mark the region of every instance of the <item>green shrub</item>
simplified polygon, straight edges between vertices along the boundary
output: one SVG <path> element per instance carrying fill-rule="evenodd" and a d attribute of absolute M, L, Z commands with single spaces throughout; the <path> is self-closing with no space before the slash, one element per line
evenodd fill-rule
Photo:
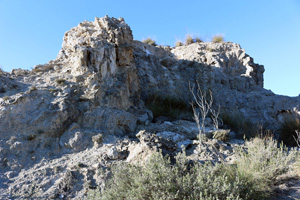
<path fill-rule="evenodd" d="M 194 39 L 189 35 L 187 35 L 185 41 L 185 45 L 190 45 L 190 44 L 194 43 Z"/>
<path fill-rule="evenodd" d="M 230 180 L 223 169 L 222 165 L 215 165 L 209 164 L 201 165 L 197 164 L 189 167 L 187 164 L 187 160 L 184 154 L 179 154 L 176 158 L 176 164 L 172 166 L 169 157 L 163 157 L 161 153 L 157 153 L 152 156 L 143 167 L 135 165 L 125 164 L 117 166 L 112 169 L 113 177 L 108 183 L 106 188 L 99 199 L 107 200 L 111 199 L 135 199 L 156 200 L 160 199 L 169 200 L 196 199 L 204 200 L 223 199 L 242 199 L 245 195 L 238 193 L 241 191 L 241 187 L 244 193 L 242 182 Z"/>
<path fill-rule="evenodd" d="M 213 43 L 223 43 L 224 41 L 224 39 L 222 35 L 217 35 L 213 37 L 212 40 Z"/>
<path fill-rule="evenodd" d="M 175 44 L 176 47 L 183 46 L 183 43 L 181 41 L 177 41 Z"/>
<path fill-rule="evenodd" d="M 298 114 L 294 112 L 287 113 L 283 121 L 280 125 L 280 127 L 278 131 L 279 137 L 279 141 L 284 143 L 285 145 L 292 146 L 297 146 L 297 142 L 296 142 L 295 138 L 297 138 L 296 131 L 300 131 L 300 118 Z"/>
<path fill-rule="evenodd" d="M 232 130 L 237 134 L 237 138 L 240 139 L 244 138 L 245 135 L 247 139 L 248 138 L 254 137 L 257 132 L 258 128 L 256 124 L 255 124 L 249 119 L 244 116 L 241 112 L 237 111 L 230 112 L 230 111 L 221 114 L 221 118 L 223 122 L 223 124 Z"/>
<path fill-rule="evenodd" d="M 144 40 L 141 42 L 151 45 L 156 46 L 156 42 L 152 39 L 150 38 L 148 38 Z"/>
<path fill-rule="evenodd" d="M 148 96 L 145 102 L 146 107 L 153 112 L 154 119 L 155 118 L 161 116 L 169 117 L 172 118 L 176 119 L 181 115 L 188 113 L 188 114 L 193 112 L 192 111 L 190 105 L 185 103 L 184 101 L 176 97 L 170 96 L 162 96 L 154 94 Z"/>
<path fill-rule="evenodd" d="M 237 173 L 240 179 L 246 180 L 252 183 L 252 188 L 255 192 L 258 200 L 258 196 L 265 197 L 270 194 L 272 187 L 276 182 L 276 178 L 281 175 L 289 171 L 291 164 L 295 161 L 296 157 L 296 151 L 293 150 L 289 151 L 282 144 L 279 149 L 276 141 L 270 137 L 267 137 L 263 139 L 259 138 L 255 138 L 250 141 L 246 142 L 246 151 L 241 149 L 238 152 L 236 156 L 236 165 Z"/>
<path fill-rule="evenodd" d="M 260 139 L 259 137 L 245 143 L 245 149 L 238 150 L 236 157 L 235 164 L 231 165 L 223 163 L 214 165 L 210 163 L 200 164 L 195 162 L 191 164 L 184 153 L 178 154 L 175 158 L 176 162 L 172 164 L 168 156 L 164 157 L 161 153 L 157 153 L 151 156 L 149 160 L 142 166 L 123 163 L 112 167 L 112 178 L 108 180 L 106 187 L 102 194 L 98 191 L 93 191 L 89 192 L 89 199 L 101 199 L 105 200 L 114 199 L 144 199 L 148 200 L 165 199 L 179 200 L 184 199 L 222 200 L 237 199 L 251 200 L 268 198 L 272 192 L 272 185 L 276 182 L 276 178 L 289 170 L 290 163 L 293 163 L 296 157 L 296 152 L 293 150 L 289 152 L 282 145 L 279 149 L 276 142 L 271 138 Z"/>

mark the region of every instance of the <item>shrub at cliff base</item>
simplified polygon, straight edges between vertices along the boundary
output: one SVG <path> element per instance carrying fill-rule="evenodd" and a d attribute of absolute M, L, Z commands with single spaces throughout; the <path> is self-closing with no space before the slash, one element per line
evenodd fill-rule
<path fill-rule="evenodd" d="M 112 168 L 113 177 L 109 180 L 103 193 L 97 192 L 89 192 L 89 199 L 104 199 L 108 200 L 123 199 L 134 199 L 153 200 L 164 199 L 168 200 L 197 199 L 203 200 L 258 199 L 266 199 L 270 195 L 272 186 L 278 176 L 288 171 L 290 165 L 294 160 L 296 156 L 294 151 L 289 152 L 283 147 L 277 149 L 277 144 L 273 139 L 269 138 L 263 139 L 256 138 L 246 143 L 245 149 L 239 149 L 234 166 L 222 163 L 214 165 L 210 163 L 202 164 L 188 162 L 187 156 L 183 153 L 176 155 L 176 164 L 171 164 L 169 157 L 163 157 L 161 153 L 157 153 L 152 156 L 144 166 L 125 164 L 117 165 Z"/>
<path fill-rule="evenodd" d="M 292 113 L 287 114 L 282 122 L 278 131 L 279 135 L 279 141 L 283 142 L 285 145 L 292 146 L 297 146 L 297 144 L 296 140 L 297 136 L 296 131 L 300 131 L 300 118 L 298 114 L 294 112 L 290 112 Z"/>
<path fill-rule="evenodd" d="M 223 124 L 232 130 L 237 134 L 237 138 L 239 139 L 243 139 L 245 135 L 248 139 L 254 137 L 257 132 L 258 128 L 257 125 L 252 122 L 244 116 L 241 112 L 237 111 L 234 111 L 230 112 L 226 112 L 221 114 L 221 117 Z"/>

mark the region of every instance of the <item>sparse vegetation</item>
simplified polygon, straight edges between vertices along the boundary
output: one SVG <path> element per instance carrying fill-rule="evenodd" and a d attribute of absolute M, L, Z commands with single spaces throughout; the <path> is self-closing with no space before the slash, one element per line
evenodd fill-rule
<path fill-rule="evenodd" d="M 194 42 L 200 43 L 204 41 L 202 40 L 198 37 L 197 36 L 194 40 L 196 41 Z"/>
<path fill-rule="evenodd" d="M 176 47 L 183 46 L 183 43 L 181 41 L 177 41 L 175 44 Z"/>
<path fill-rule="evenodd" d="M 65 79 L 61 78 L 60 79 L 56 79 L 55 81 L 58 85 L 62 85 L 67 81 Z"/>
<path fill-rule="evenodd" d="M 149 38 L 146 39 L 141 42 L 151 45 L 156 46 L 157 45 L 155 41 L 153 39 Z"/>
<path fill-rule="evenodd" d="M 198 37 L 193 38 L 191 35 L 187 35 L 185 41 L 185 45 L 188 45 L 193 43 L 197 43 L 204 42 Z"/>
<path fill-rule="evenodd" d="M 37 87 L 35 86 L 31 86 L 29 89 L 30 92 L 38 90 L 37 89 Z"/>
<path fill-rule="evenodd" d="M 163 96 L 155 94 L 148 96 L 145 102 L 146 107 L 153 112 L 154 118 L 161 116 L 169 117 L 175 119 L 176 119 L 181 115 L 185 113 L 187 113 L 191 114 L 191 109 L 189 105 L 188 105 L 182 100 L 176 97 L 170 96 Z"/>
<path fill-rule="evenodd" d="M 217 35 L 213 37 L 212 40 L 213 43 L 223 43 L 224 41 L 224 37 L 221 35 Z"/>
<path fill-rule="evenodd" d="M 207 51 L 211 52 L 215 51 L 213 49 L 207 46 L 206 49 Z"/>
<path fill-rule="evenodd" d="M 272 191 L 272 185 L 276 182 L 276 178 L 280 175 L 290 170 L 289 165 L 293 163 L 296 157 L 296 153 L 294 150 L 290 151 L 283 147 L 277 148 L 277 142 L 270 138 L 256 138 L 245 143 L 245 149 L 239 149 L 234 166 L 223 163 L 215 164 L 207 163 L 203 164 L 190 162 L 184 153 L 178 154 L 175 158 L 176 162 L 172 165 L 168 156 L 164 157 L 161 153 L 156 153 L 142 166 L 123 163 L 115 166 L 112 169 L 113 176 L 108 182 L 105 189 L 102 194 L 98 191 L 92 191 L 88 194 L 89 199 L 146 199 L 150 200 L 163 199 L 170 199 L 174 200 L 178 199 L 191 199 L 216 200 L 241 199 L 246 200 L 265 199 L 269 197 Z"/>
<path fill-rule="evenodd" d="M 189 35 L 187 35 L 185 41 L 185 45 L 190 45 L 190 44 L 194 43 L 194 39 Z"/>
<path fill-rule="evenodd" d="M 9 99 L 9 96 L 4 96 L 2 99 L 5 101 Z"/>
<path fill-rule="evenodd" d="M 285 115 L 283 122 L 280 125 L 280 127 L 278 131 L 279 135 L 279 141 L 283 142 L 285 145 L 292 146 L 297 146 L 297 142 L 294 138 L 298 138 L 296 131 L 300 131 L 300 117 L 297 113 L 296 111 L 291 111 Z"/>
<path fill-rule="evenodd" d="M 244 116 L 241 112 L 237 111 L 227 111 L 229 112 L 221 113 L 221 118 L 225 127 L 225 128 L 229 128 L 235 132 L 237 134 L 237 138 L 241 139 L 245 136 L 248 138 L 254 137 L 257 132 L 258 128 L 259 127 L 255 124 L 249 119 Z"/>
<path fill-rule="evenodd" d="M 255 138 L 248 142 L 246 142 L 246 151 L 241 149 L 240 150 L 237 155 L 235 164 L 236 164 L 238 174 L 245 179 L 253 183 L 253 189 L 257 191 L 262 194 L 265 193 L 268 195 L 273 185 L 276 184 L 276 178 L 280 175 L 285 173 L 291 169 L 291 165 L 295 162 L 299 162 L 299 155 L 297 155 L 297 151 L 293 149 L 290 150 L 282 145 L 278 148 L 278 142 L 271 137 L 267 137 L 263 138 Z"/>

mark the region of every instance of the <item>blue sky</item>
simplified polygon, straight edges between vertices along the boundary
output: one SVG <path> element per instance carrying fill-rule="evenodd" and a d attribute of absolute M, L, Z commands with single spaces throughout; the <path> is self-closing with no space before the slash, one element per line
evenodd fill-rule
<path fill-rule="evenodd" d="M 133 31 L 134 39 L 139 40 L 151 37 L 159 44 L 174 46 L 176 40 L 183 40 L 187 34 L 198 36 L 207 42 L 216 34 L 224 34 L 225 40 L 239 43 L 249 55 L 253 57 L 255 62 L 265 66 L 265 88 L 270 89 L 276 93 L 291 96 L 299 96 L 300 90 L 300 0 L 199 0 L 181 1 L 171 0 L 133 1 L 116 0 L 112 1 L 57 0 L 0 0 L 0 66 L 6 71 L 10 71 L 14 68 L 31 69 L 34 65 L 46 63 L 50 60 L 55 59 L 61 47 L 64 33 L 84 20 L 93 21 L 95 17 L 102 17 L 106 15 L 113 17 L 123 17 Z"/>

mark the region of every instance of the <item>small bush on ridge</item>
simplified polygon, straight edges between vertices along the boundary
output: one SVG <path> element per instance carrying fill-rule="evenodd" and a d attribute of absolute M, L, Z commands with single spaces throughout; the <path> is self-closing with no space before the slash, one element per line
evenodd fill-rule
<path fill-rule="evenodd" d="M 185 45 L 188 45 L 193 43 L 197 43 L 204 42 L 198 37 L 194 38 L 190 35 L 187 35 L 185 41 Z"/>
<path fill-rule="evenodd" d="M 185 41 L 185 45 L 190 45 L 190 44 L 194 43 L 194 39 L 189 35 L 187 35 Z"/>
<path fill-rule="evenodd" d="M 196 41 L 194 42 L 200 43 L 204 41 L 202 40 L 198 37 L 197 36 L 194 40 Z"/>
<path fill-rule="evenodd" d="M 183 43 L 179 41 L 178 40 L 175 44 L 176 47 L 183 46 Z"/>
<path fill-rule="evenodd" d="M 144 40 L 141 42 L 151 45 L 156 46 L 156 42 L 152 39 L 150 38 L 148 38 Z"/>
<path fill-rule="evenodd" d="M 224 39 L 222 35 L 217 35 L 213 37 L 212 42 L 215 43 L 220 43 L 224 42 Z"/>

